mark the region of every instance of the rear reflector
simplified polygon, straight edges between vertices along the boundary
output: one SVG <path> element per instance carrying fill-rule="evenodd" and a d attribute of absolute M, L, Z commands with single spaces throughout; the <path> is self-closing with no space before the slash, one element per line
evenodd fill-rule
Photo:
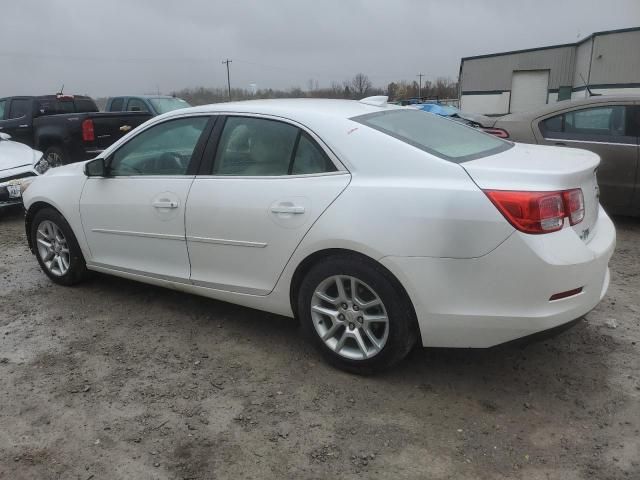
<path fill-rule="evenodd" d="M 94 141 L 95 139 L 94 125 L 93 120 L 87 119 L 82 122 L 82 135 L 83 141 L 87 142 L 90 141 Z"/>
<path fill-rule="evenodd" d="M 536 234 L 550 233 L 562 229 L 565 217 L 569 217 L 571 226 L 581 222 L 584 217 L 584 201 L 581 189 L 574 189 L 565 191 L 547 192 L 487 190 L 483 191 L 503 215 L 516 229 L 525 233 Z"/>
<path fill-rule="evenodd" d="M 561 299 L 573 296 L 578 294 L 582 292 L 583 288 L 584 287 L 581 287 L 567 291 L 554 294 L 549 298 L 549 301 L 552 301 Z"/>
<path fill-rule="evenodd" d="M 499 128 L 482 128 L 483 131 L 490 134 L 494 135 L 500 138 L 509 138 L 509 135 L 507 131 L 503 129 Z"/>

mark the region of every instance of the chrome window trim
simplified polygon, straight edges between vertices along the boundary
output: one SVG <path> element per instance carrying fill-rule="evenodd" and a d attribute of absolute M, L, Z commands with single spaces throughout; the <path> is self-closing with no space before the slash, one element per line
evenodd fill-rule
<path fill-rule="evenodd" d="M 629 143 L 603 142 L 601 141 L 582 140 L 570 139 L 562 139 L 542 137 L 547 141 L 560 142 L 580 143 L 595 144 L 607 145 L 622 146 L 630 146 L 637 147 L 639 144 Z"/>

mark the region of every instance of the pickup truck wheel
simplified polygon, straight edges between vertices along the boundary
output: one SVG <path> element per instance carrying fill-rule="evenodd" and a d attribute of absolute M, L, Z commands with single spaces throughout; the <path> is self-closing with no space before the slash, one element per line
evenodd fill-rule
<path fill-rule="evenodd" d="M 45 150 L 44 157 L 47 161 L 51 167 L 58 167 L 64 165 L 68 163 L 68 156 L 66 152 L 62 148 L 58 147 L 50 147 Z"/>

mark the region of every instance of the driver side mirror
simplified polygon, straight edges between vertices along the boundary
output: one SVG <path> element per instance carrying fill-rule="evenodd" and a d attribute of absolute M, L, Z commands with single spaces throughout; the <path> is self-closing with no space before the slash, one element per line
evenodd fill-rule
<path fill-rule="evenodd" d="M 105 164 L 105 160 L 102 158 L 97 158 L 85 164 L 84 172 L 87 177 L 107 177 L 107 169 Z"/>
<path fill-rule="evenodd" d="M 0 132 L 0 140 L 9 140 L 11 139 L 11 135 L 8 135 L 10 134 Z"/>

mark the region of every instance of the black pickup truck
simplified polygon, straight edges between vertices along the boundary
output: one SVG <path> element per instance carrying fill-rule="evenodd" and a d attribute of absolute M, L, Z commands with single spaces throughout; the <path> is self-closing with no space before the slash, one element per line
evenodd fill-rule
<path fill-rule="evenodd" d="M 28 145 L 33 148 L 43 151 L 45 157 L 52 167 L 93 158 L 132 129 L 150 119 L 152 115 L 146 112 L 100 112 L 91 97 L 83 96 L 57 94 L 44 96 L 28 96 L 0 98 L 0 132 L 11 135 L 11 139 Z"/>

